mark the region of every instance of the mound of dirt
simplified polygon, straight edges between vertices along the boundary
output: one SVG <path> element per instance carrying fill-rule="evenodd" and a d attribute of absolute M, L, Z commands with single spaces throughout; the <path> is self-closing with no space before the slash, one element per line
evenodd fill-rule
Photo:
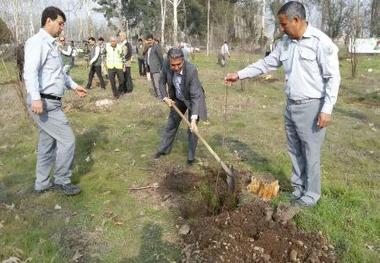
<path fill-rule="evenodd" d="M 320 233 L 306 233 L 298 229 L 292 219 L 300 210 L 290 205 L 283 204 L 274 209 L 267 202 L 257 199 L 244 204 L 240 203 L 240 190 L 235 193 L 229 193 L 225 181 L 226 176 L 219 169 L 207 169 L 200 176 L 189 171 L 183 171 L 176 169 L 169 169 L 161 185 L 161 194 L 169 196 L 180 214 L 178 225 L 182 225 L 180 232 L 182 239 L 182 262 L 338 262 L 334 249 Z M 241 184 L 239 189 L 245 189 Z M 246 175 L 246 171 L 239 175 Z"/>

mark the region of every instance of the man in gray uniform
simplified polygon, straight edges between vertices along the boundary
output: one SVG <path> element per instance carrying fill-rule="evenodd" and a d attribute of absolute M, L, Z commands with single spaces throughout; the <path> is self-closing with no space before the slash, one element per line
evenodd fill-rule
<path fill-rule="evenodd" d="M 304 6 L 300 3 L 295 1 L 290 1 L 281 7 L 278 14 L 281 29 L 285 34 L 274 50 L 266 57 L 236 73 L 228 73 L 225 78 L 225 83 L 229 84 L 238 80 L 257 76 L 284 66 L 285 76 L 285 93 L 287 97 L 287 103 L 285 111 L 285 127 L 288 143 L 288 151 L 293 165 L 291 182 L 294 188 L 292 200 L 296 204 L 302 206 L 313 206 L 317 203 L 321 196 L 320 157 L 320 150 L 325 136 L 326 128 L 332 119 L 331 115 L 333 107 L 336 102 L 340 81 L 338 54 L 338 49 L 329 37 L 319 30 L 306 23 L 306 14 Z"/>
<path fill-rule="evenodd" d="M 61 108 L 61 98 L 67 88 L 72 89 L 81 97 L 85 96 L 87 92 L 83 87 L 79 86 L 67 75 L 63 69 L 63 65 L 56 40 L 63 30 L 66 18 L 64 14 L 60 9 L 50 6 L 45 9 L 42 14 L 41 23 L 42 27 L 38 33 L 27 40 L 25 47 L 24 79 L 27 92 L 27 103 L 33 119 L 39 127 L 39 137 L 36 171 L 35 191 L 40 192 L 48 190 L 53 186 L 55 190 L 62 192 L 67 195 L 74 195 L 80 193 L 80 188 L 72 184 L 70 180 L 75 148 L 75 139 L 74 134 Z M 49 176 L 53 164 L 55 167 L 54 184 L 50 181 Z"/>
<path fill-rule="evenodd" d="M 188 130 L 188 140 L 189 146 L 188 153 L 187 164 L 192 165 L 195 159 L 195 152 L 198 139 L 191 131 L 193 130 L 197 130 L 197 123 L 199 119 L 207 120 L 207 114 L 204 91 L 198 77 L 198 73 L 196 67 L 190 63 L 184 60 L 184 54 L 179 48 L 173 48 L 168 51 L 167 57 L 168 58 L 161 72 L 159 86 L 164 102 L 170 107 L 175 104 L 184 115 L 188 109 L 188 118 L 191 123 L 191 129 Z M 181 118 L 177 112 L 171 108 L 167 124 L 161 139 L 161 143 L 157 152 L 153 158 L 157 159 L 161 156 L 170 153 L 172 148 L 177 130 L 181 121 Z M 166 84 L 168 87 L 168 92 L 166 89 Z"/>

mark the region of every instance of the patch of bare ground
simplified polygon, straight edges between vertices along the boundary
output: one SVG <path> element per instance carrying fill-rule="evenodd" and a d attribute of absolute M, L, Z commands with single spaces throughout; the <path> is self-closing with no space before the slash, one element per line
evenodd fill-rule
<path fill-rule="evenodd" d="M 326 238 L 320 233 L 306 233 L 297 228 L 292 218 L 301 210 L 288 204 L 280 204 L 277 208 L 272 208 L 269 203 L 253 197 L 249 202 L 243 203 L 240 198 L 250 175 L 245 172 L 235 172 L 236 177 L 241 179 L 238 183 L 238 189 L 233 193 L 228 192 L 226 181 L 226 176 L 219 168 L 203 168 L 197 173 L 192 170 L 185 170 L 177 166 L 165 166 L 166 174 L 163 178 L 158 191 L 167 204 L 177 209 L 179 215 L 177 224 L 181 238 L 182 256 L 182 262 L 338 262 L 333 246 L 329 245 Z"/>

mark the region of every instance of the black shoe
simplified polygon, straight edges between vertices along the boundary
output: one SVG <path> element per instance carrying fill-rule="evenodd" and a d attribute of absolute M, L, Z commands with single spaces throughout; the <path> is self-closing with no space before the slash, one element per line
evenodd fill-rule
<path fill-rule="evenodd" d="M 186 162 L 188 166 L 192 166 L 195 162 L 195 160 L 187 160 L 187 162 Z"/>
<path fill-rule="evenodd" d="M 69 183 L 67 184 L 62 185 L 60 184 L 54 184 L 54 190 L 70 196 L 72 195 L 76 195 L 80 193 L 81 191 L 81 189 L 77 186 L 73 184 Z"/>
<path fill-rule="evenodd" d="M 166 155 L 165 154 L 160 152 L 156 152 L 153 156 L 154 161 L 155 160 L 158 160 L 162 155 Z"/>
<path fill-rule="evenodd" d="M 41 190 L 34 190 L 35 193 L 40 194 L 44 193 L 50 190 L 52 190 L 52 186 L 50 186 L 46 188 Z"/>

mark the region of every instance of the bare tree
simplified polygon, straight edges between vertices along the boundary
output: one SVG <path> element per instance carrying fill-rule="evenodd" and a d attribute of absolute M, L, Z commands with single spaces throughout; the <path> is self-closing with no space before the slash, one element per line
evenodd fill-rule
<path fill-rule="evenodd" d="M 176 46 L 178 45 L 178 22 L 177 13 L 178 7 L 182 0 L 166 0 L 168 1 L 172 4 L 173 8 L 173 45 Z"/>
<path fill-rule="evenodd" d="M 160 0 L 161 14 L 161 38 L 162 46 L 164 46 L 165 42 L 165 30 L 166 12 L 166 8 L 167 0 Z"/>
<path fill-rule="evenodd" d="M 371 8 L 371 12 L 370 19 L 371 19 L 370 24 L 370 36 L 373 37 L 379 37 L 380 35 L 380 19 L 379 21 L 380 13 L 380 1 L 378 0 L 372 0 Z"/>
<path fill-rule="evenodd" d="M 210 42 L 210 0 L 208 0 L 207 5 L 207 50 L 206 52 L 208 57 L 209 54 Z"/>

